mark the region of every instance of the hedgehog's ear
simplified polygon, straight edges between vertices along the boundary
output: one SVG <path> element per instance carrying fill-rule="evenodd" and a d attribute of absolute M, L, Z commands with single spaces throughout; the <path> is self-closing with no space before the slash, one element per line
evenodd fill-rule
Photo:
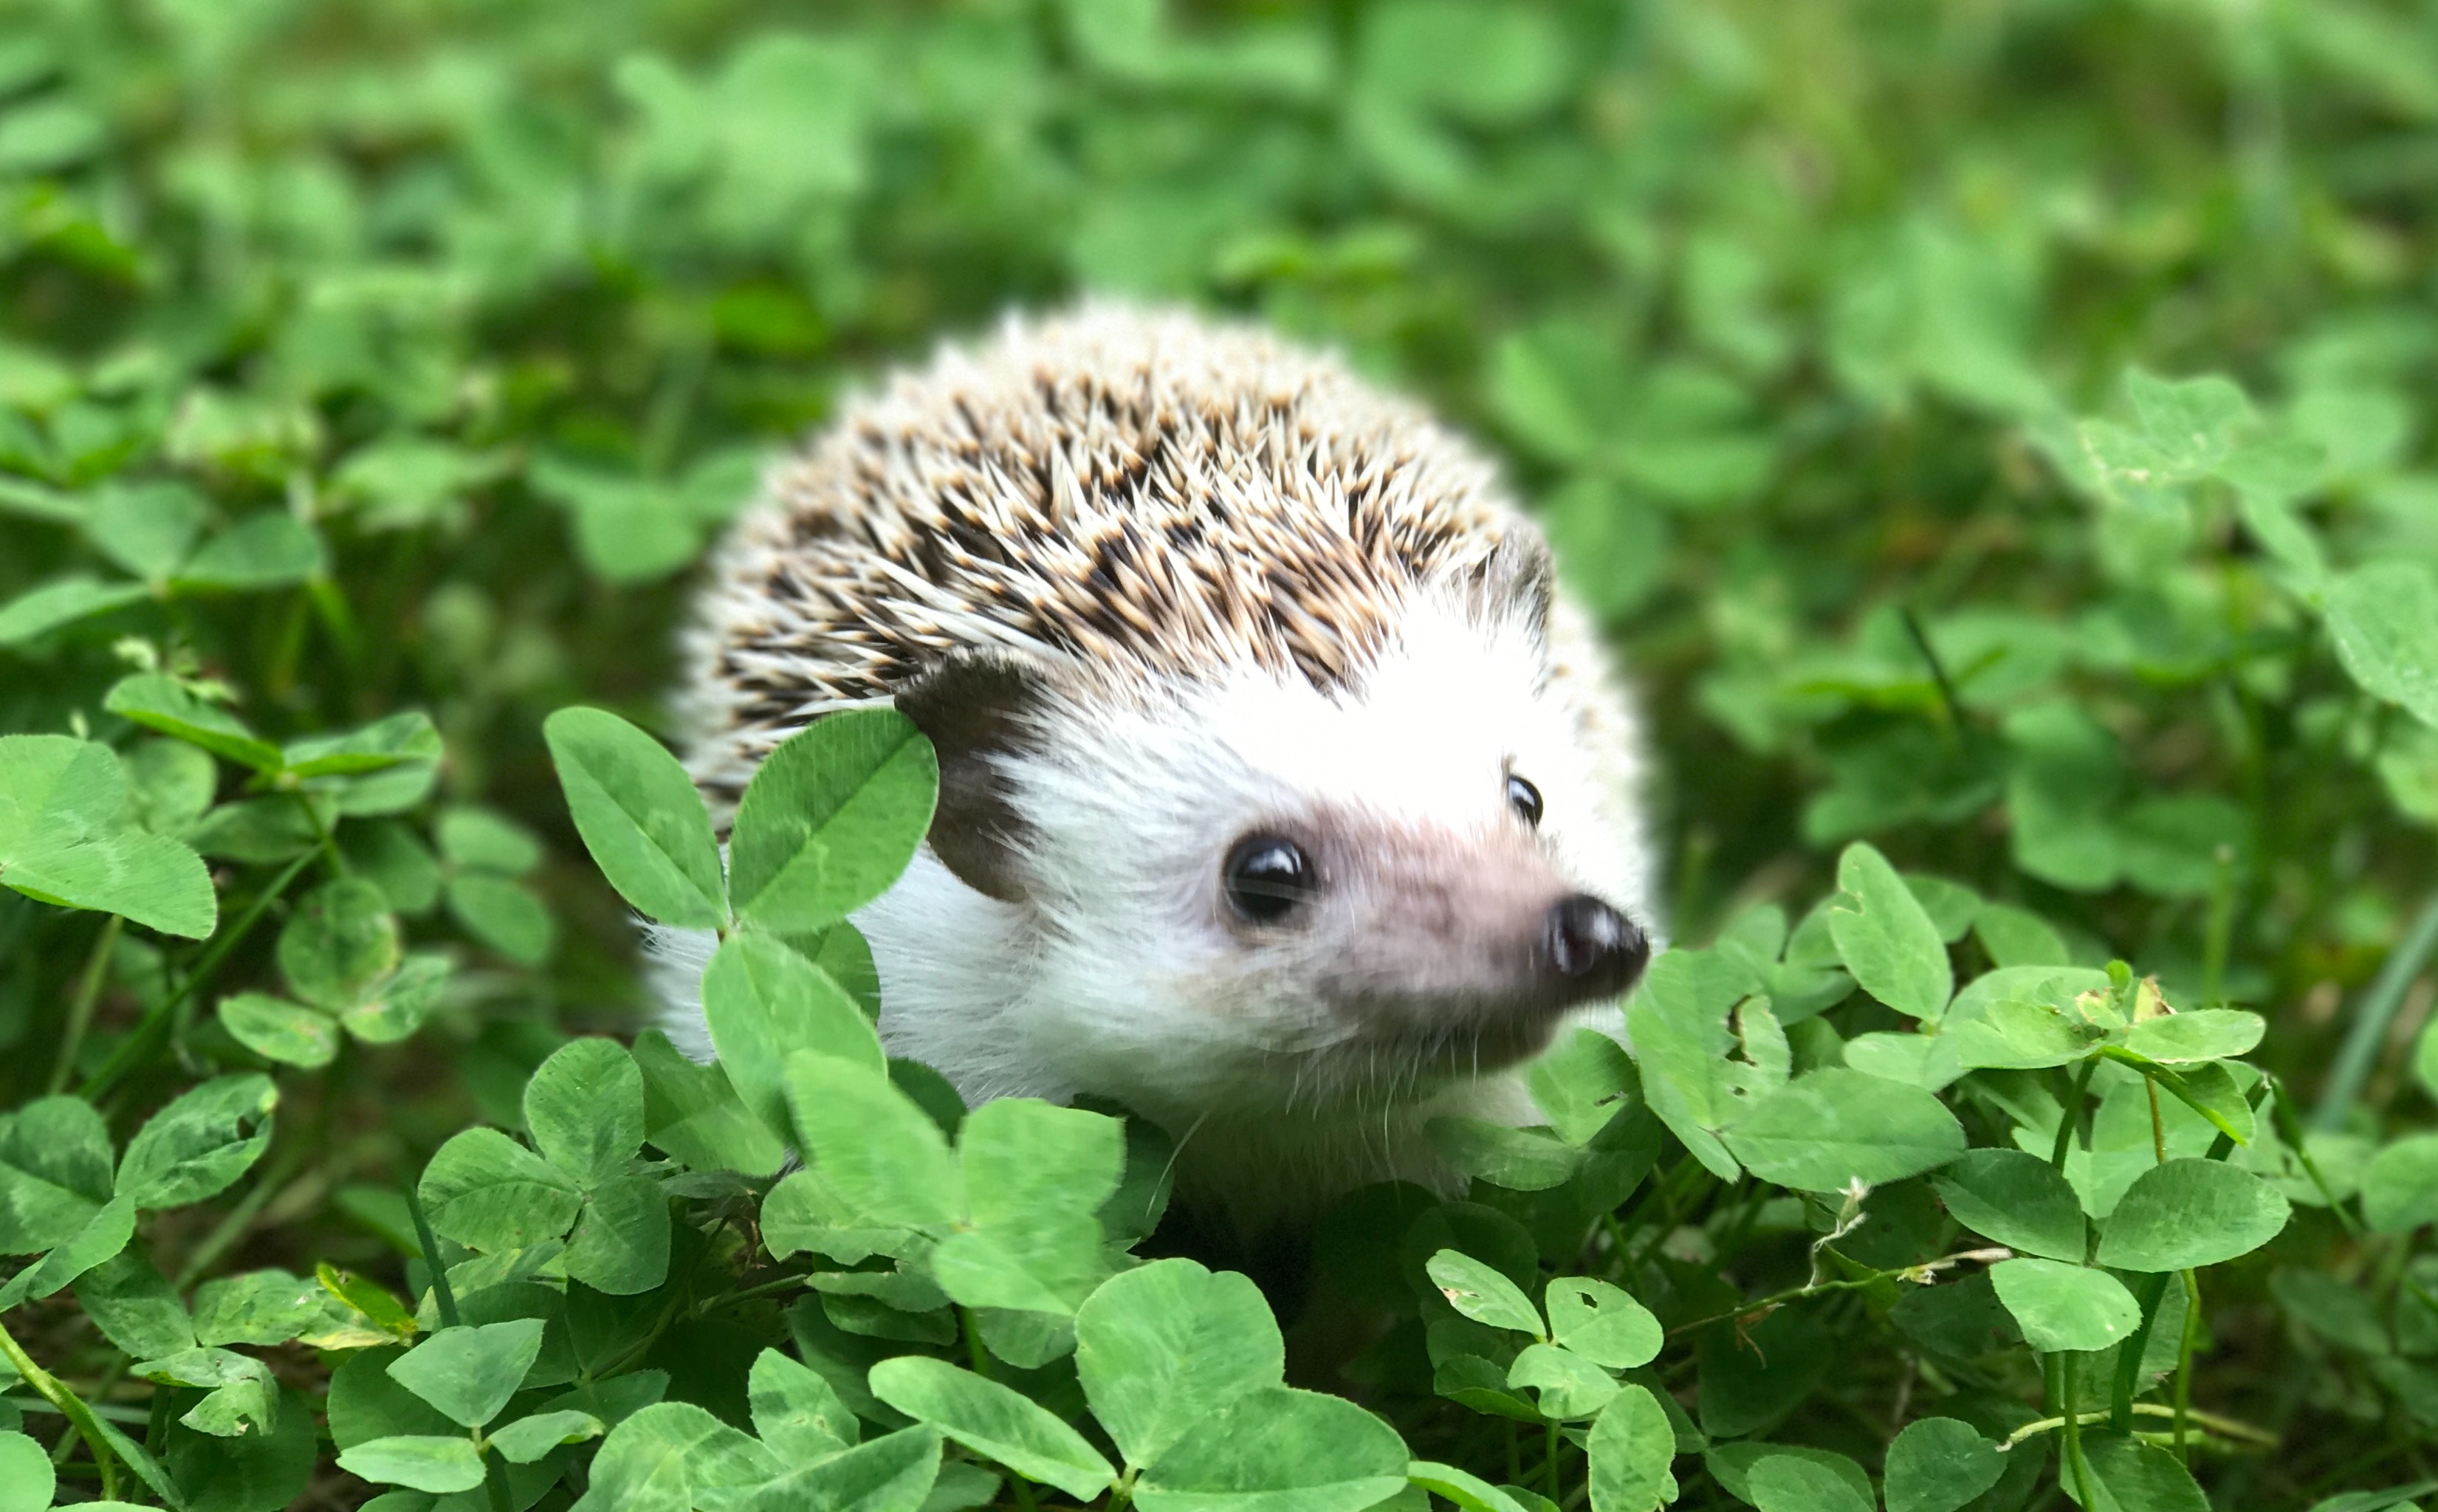
<path fill-rule="evenodd" d="M 895 695 L 895 704 L 935 746 L 940 766 L 940 796 L 928 837 L 931 850 L 956 877 L 988 896 L 1013 903 L 1023 899 L 1018 858 L 1025 844 L 1024 823 L 1014 808 L 995 758 L 1023 748 L 1033 726 L 1026 713 L 1042 698 L 1047 682 L 1038 664 L 1022 657 L 1002 652 L 962 651 L 924 673 Z"/>

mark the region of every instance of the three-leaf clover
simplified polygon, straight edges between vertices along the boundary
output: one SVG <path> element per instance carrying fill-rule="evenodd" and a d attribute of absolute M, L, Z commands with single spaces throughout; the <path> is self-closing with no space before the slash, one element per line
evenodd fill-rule
<path fill-rule="evenodd" d="M 305 897 L 282 931 L 275 955 L 294 1000 L 249 991 L 221 999 L 217 1011 L 221 1021 L 239 1043 L 268 1060 L 312 1069 L 325 1065 L 336 1055 L 342 1030 L 368 1044 L 391 1044 L 408 1037 L 420 1027 L 449 975 L 448 958 L 435 953 L 405 953 L 386 892 L 369 879 L 347 877 L 326 884 Z"/>
<path fill-rule="evenodd" d="M 434 1232 L 482 1254 L 495 1254 L 552 1244 L 562 1274 L 597 1291 L 623 1296 L 658 1287 L 667 1272 L 670 1238 L 667 1200 L 656 1180 L 632 1169 L 645 1135 L 643 1077 L 629 1052 L 610 1040 L 586 1039 L 570 1042 L 542 1064 L 526 1085 L 523 1108 L 532 1149 L 490 1128 L 464 1131 L 444 1144 L 425 1169 L 418 1192 Z"/>

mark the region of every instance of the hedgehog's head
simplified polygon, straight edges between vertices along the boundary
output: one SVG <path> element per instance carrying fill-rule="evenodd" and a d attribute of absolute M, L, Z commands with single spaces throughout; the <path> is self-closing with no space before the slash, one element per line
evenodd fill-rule
<path fill-rule="evenodd" d="M 1476 577 L 1458 590 L 1414 592 L 1350 676 L 1325 679 L 1247 664 L 1143 681 L 1014 656 L 967 654 L 950 660 L 898 698 L 941 749 L 944 793 L 929 850 L 973 897 L 944 908 L 945 874 L 875 918 L 896 958 L 931 958 L 918 975 L 953 974 L 965 1002 L 978 980 L 994 984 L 999 1005 L 993 1055 L 940 1049 L 972 1094 L 996 1091 L 987 1063 L 1059 1066 L 1080 1091 L 1112 1096 L 1163 1116 L 1378 1103 L 1537 1053 L 1571 1010 L 1617 997 L 1648 958 L 1636 843 L 1583 713 L 1552 686 L 1546 581 L 1491 593 Z M 907 1046 L 916 1052 L 950 1027 L 909 1022 L 926 1012 L 922 981 L 888 984 Z"/>

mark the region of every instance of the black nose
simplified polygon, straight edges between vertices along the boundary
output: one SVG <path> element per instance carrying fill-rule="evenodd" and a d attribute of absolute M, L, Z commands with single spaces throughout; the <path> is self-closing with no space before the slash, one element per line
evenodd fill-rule
<path fill-rule="evenodd" d="M 1578 893 L 1556 904 L 1547 915 L 1546 939 L 1550 962 L 1561 976 L 1570 979 L 1570 996 L 1578 993 L 1586 998 L 1621 993 L 1634 981 L 1649 959 L 1649 943 L 1642 930 L 1613 907 L 1595 896 Z"/>

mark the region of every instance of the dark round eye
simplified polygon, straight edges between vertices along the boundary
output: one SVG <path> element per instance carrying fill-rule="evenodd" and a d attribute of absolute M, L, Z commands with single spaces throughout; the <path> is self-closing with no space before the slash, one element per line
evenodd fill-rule
<path fill-rule="evenodd" d="M 1534 784 L 1520 776 L 1510 774 L 1506 781 L 1506 791 L 1508 801 L 1528 825 L 1537 828 L 1543 817 L 1544 803 L 1541 793 Z"/>
<path fill-rule="evenodd" d="M 1311 865 L 1303 850 L 1290 840 L 1275 835 L 1250 835 L 1237 842 L 1228 853 L 1224 869 L 1224 888 L 1229 904 L 1242 917 L 1256 923 L 1277 922 L 1312 895 L 1315 887 Z"/>

